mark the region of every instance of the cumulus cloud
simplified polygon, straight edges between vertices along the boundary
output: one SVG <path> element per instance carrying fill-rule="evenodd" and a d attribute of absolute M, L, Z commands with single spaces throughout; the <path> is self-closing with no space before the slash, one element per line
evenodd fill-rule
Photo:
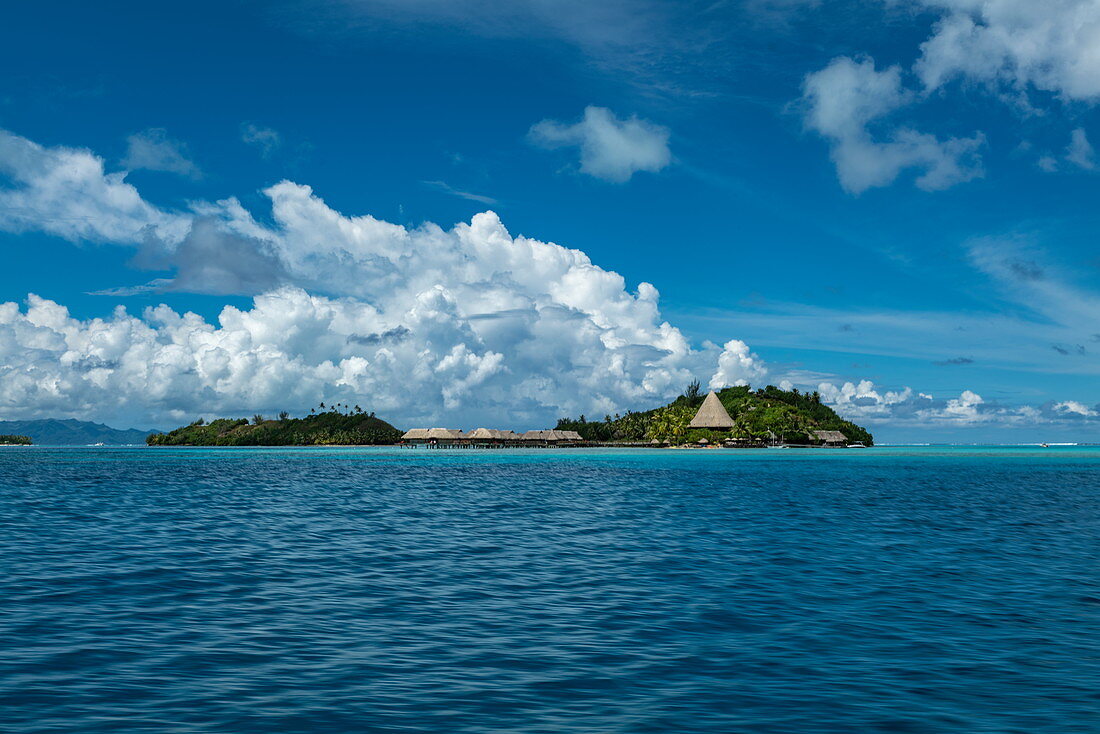
<path fill-rule="evenodd" d="M 184 144 L 169 137 L 166 130 L 162 128 L 153 128 L 131 135 L 127 138 L 128 146 L 126 155 L 122 161 L 123 166 L 131 170 L 142 169 L 174 173 L 194 179 L 201 178 L 201 172 L 198 166 L 188 158 Z"/>
<path fill-rule="evenodd" d="M 915 96 L 902 85 L 901 69 L 895 66 L 879 71 L 871 59 L 854 60 L 848 57 L 839 57 L 824 68 L 806 76 L 803 87 L 806 126 L 830 141 L 831 154 L 841 185 L 850 193 L 858 194 L 870 188 L 890 185 L 903 170 L 913 168 L 921 172 L 916 181 L 917 186 L 926 190 L 940 190 L 984 175 L 977 153 L 985 140 L 980 134 L 970 138 L 952 138 L 943 140 L 907 127 L 892 127 L 881 122 L 882 118 L 909 104 Z"/>
<path fill-rule="evenodd" d="M 1095 409 L 1076 401 L 1063 401 L 1052 405 L 1050 409 L 1056 413 L 1071 416 L 1078 416 L 1086 418 L 1097 417 L 1100 413 Z"/>
<path fill-rule="evenodd" d="M 0 410 L 5 415 L 87 415 L 117 408 L 120 419 L 170 423 L 195 414 L 308 409 L 319 401 L 343 400 L 367 405 L 398 422 L 512 422 L 518 425 L 546 425 L 562 414 L 599 414 L 663 403 L 697 376 L 718 385 L 763 378 L 767 368 L 742 341 L 693 348 L 679 330 L 660 317 L 658 289 L 645 282 L 630 290 L 621 275 L 598 267 L 583 252 L 510 233 L 490 210 L 447 230 L 431 223 L 412 229 L 367 216 L 347 216 L 331 208 L 307 186 L 284 181 L 264 190 L 272 208 L 257 218 L 236 199 L 194 203 L 191 213 L 169 213 L 152 206 L 89 152 L 40 147 L 19 137 L 15 147 L 31 164 L 0 155 L 17 186 L 13 191 L 36 203 L 18 220 L 0 219 L 3 229 L 36 228 L 78 240 L 88 237 L 137 248 L 136 265 L 175 272 L 141 288 L 224 294 L 256 294 L 252 309 L 224 308 L 215 324 L 162 306 L 137 316 L 119 310 L 109 319 L 75 320 L 62 305 L 31 296 L 24 311 L 14 302 L 0 306 Z M 73 160 L 82 166 L 81 183 L 65 201 L 38 194 L 47 188 L 35 175 L 51 177 Z M 78 206 L 90 213 L 79 227 L 59 228 L 46 215 L 52 206 Z"/>
<path fill-rule="evenodd" d="M 145 286 L 140 287 L 138 292 L 151 290 L 223 295 L 255 295 L 275 288 L 291 279 L 278 255 L 267 241 L 223 231 L 215 218 L 200 216 L 193 220 L 187 236 L 176 245 L 168 247 L 156 240 L 150 240 L 143 244 L 133 262 L 135 266 L 147 269 L 174 271 L 174 277 L 157 279 Z"/>
<path fill-rule="evenodd" d="M 282 137 L 276 130 L 251 123 L 244 123 L 241 127 L 241 139 L 244 143 L 258 148 L 263 158 L 268 158 L 282 145 Z"/>
<path fill-rule="evenodd" d="M 957 396 L 938 398 L 927 392 L 914 392 L 909 386 L 897 391 L 882 390 L 869 380 L 863 380 L 857 383 L 847 382 L 839 385 L 829 382 L 821 382 L 817 388 L 823 402 L 831 406 L 841 415 L 853 421 L 876 425 L 888 424 L 927 427 L 943 426 L 962 427 L 977 425 L 1019 426 L 1073 422 L 1098 417 L 1098 412 L 1078 402 L 1070 401 L 1051 403 L 1038 407 L 1027 405 L 1005 405 L 988 401 L 972 390 L 963 390 Z"/>
<path fill-rule="evenodd" d="M 1100 4 L 1092 0 L 920 0 L 920 4 L 943 12 L 931 36 L 923 45 L 915 70 L 927 89 L 936 89 L 959 77 L 994 86 L 1004 86 L 1018 94 L 1024 94 L 1029 87 L 1056 94 L 1067 100 L 1096 101 L 1100 96 Z"/>
<path fill-rule="evenodd" d="M 41 231 L 72 241 L 105 242 L 136 245 L 151 236 L 166 242 L 179 242 L 191 226 L 188 217 L 156 208 L 145 201 L 134 187 L 125 181 L 125 172 L 106 173 L 103 159 L 88 151 L 58 146 L 48 148 L 4 130 L 0 130 L 0 228 L 12 232 Z"/>
<path fill-rule="evenodd" d="M 730 340 L 724 346 L 718 360 L 718 368 L 709 381 L 709 389 L 718 390 L 725 387 L 746 385 L 761 380 L 767 374 L 767 370 L 763 362 L 756 354 L 752 353 L 746 343 L 740 340 Z"/>
<path fill-rule="evenodd" d="M 984 140 L 980 132 L 971 137 L 942 139 L 901 126 L 886 128 L 881 119 L 910 104 L 927 100 L 957 80 L 971 87 L 978 86 L 1027 110 L 1033 110 L 1032 99 L 1036 92 L 1068 102 L 1096 103 L 1100 98 L 1100 7 L 1096 0 L 904 0 L 906 5 L 938 14 L 930 36 L 920 46 L 920 55 L 910 71 L 919 84 L 919 91 L 909 91 L 902 83 L 902 70 L 896 66 L 877 72 L 869 60 L 857 62 L 845 57 L 806 77 L 803 99 L 807 107 L 807 126 L 830 140 L 839 178 L 846 190 L 854 193 L 891 183 L 906 167 L 925 171 L 917 185 L 927 189 L 940 189 L 983 175 L 977 153 Z M 1091 171 L 1097 165 L 1084 129 L 1076 129 L 1063 159 Z M 1048 173 L 1059 169 L 1059 157 L 1047 154 L 1038 157 L 1037 166 Z"/>
<path fill-rule="evenodd" d="M 585 109 L 582 120 L 570 125 L 551 120 L 544 120 L 531 127 L 529 137 L 534 143 L 547 148 L 576 147 L 580 148 L 580 170 L 590 176 L 617 183 L 627 182 L 638 171 L 656 172 L 666 167 L 672 161 L 669 146 L 670 132 L 667 128 L 633 116 L 627 119 L 619 119 L 607 108 L 590 106 Z"/>

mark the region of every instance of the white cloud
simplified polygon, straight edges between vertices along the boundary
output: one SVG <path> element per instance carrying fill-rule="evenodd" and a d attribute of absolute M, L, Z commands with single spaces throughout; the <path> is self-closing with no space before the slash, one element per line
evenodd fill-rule
<path fill-rule="evenodd" d="M 926 392 L 915 393 L 910 387 L 895 391 L 881 391 L 871 381 L 863 380 L 858 383 L 846 382 L 841 385 L 825 382 L 816 386 L 823 402 L 831 406 L 842 416 L 858 423 L 929 428 L 942 427 L 966 427 L 978 425 L 1019 426 L 1075 422 L 1096 417 L 1100 414 L 1078 402 L 1069 401 L 1037 407 L 1029 405 L 1004 405 L 988 402 L 973 390 L 964 390 L 956 397 L 938 399 Z"/>
<path fill-rule="evenodd" d="M 993 86 L 1006 86 L 1017 94 L 1025 94 L 1029 87 L 1059 95 L 1068 100 L 1096 101 L 1100 96 L 1100 3 L 1090 0 L 918 0 L 922 5 L 942 11 L 944 15 L 936 25 L 933 34 L 921 47 L 922 55 L 914 67 L 927 89 L 937 89 L 955 78 L 961 77 Z"/>
<path fill-rule="evenodd" d="M 763 362 L 757 355 L 752 353 L 745 342 L 738 340 L 730 340 L 724 346 L 718 360 L 718 368 L 709 382 L 709 388 L 714 391 L 725 387 L 745 385 L 762 380 L 768 371 Z"/>
<path fill-rule="evenodd" d="M 201 172 L 198 166 L 187 157 L 185 146 L 181 142 L 171 139 L 163 128 L 152 128 L 129 136 L 127 153 L 122 162 L 123 166 L 131 170 L 142 169 L 174 173 L 194 179 L 201 178 Z"/>
<path fill-rule="evenodd" d="M 1053 405 L 1052 410 L 1057 413 L 1086 417 L 1097 417 L 1100 413 L 1096 410 L 1076 401 L 1063 401 Z"/>
<path fill-rule="evenodd" d="M 282 144 L 282 138 L 276 130 L 251 123 L 244 123 L 241 127 L 241 138 L 243 142 L 259 149 L 263 158 L 269 158 Z"/>
<path fill-rule="evenodd" d="M 147 203 L 133 186 L 125 181 L 125 172 L 105 173 L 103 159 L 88 151 L 64 147 L 46 148 L 25 138 L 0 129 L 0 180 L 6 179 L 7 186 L 0 188 L 0 229 L 13 232 L 42 231 L 68 240 L 136 244 L 152 236 L 167 242 L 176 242 L 183 238 L 189 227 L 189 218 L 159 209 Z"/>
<path fill-rule="evenodd" d="M 1083 169 L 1088 170 L 1096 170 L 1096 163 L 1093 147 L 1087 137 L 1085 130 L 1081 128 L 1077 128 L 1071 132 L 1071 141 L 1066 153 L 1066 160 Z"/>
<path fill-rule="evenodd" d="M 905 127 L 890 127 L 877 122 L 910 103 L 915 96 L 902 85 L 900 68 L 894 66 L 878 72 L 872 59 L 856 60 L 840 56 L 822 70 L 810 74 L 804 79 L 803 99 L 806 104 L 806 126 L 828 139 L 840 183 L 850 193 L 858 194 L 870 188 L 890 185 L 904 169 L 914 168 L 923 172 L 916 178 L 916 186 L 926 190 L 940 190 L 984 175 L 977 153 L 984 140 L 980 133 L 971 138 L 953 138 L 942 141 L 931 135 Z"/>
<path fill-rule="evenodd" d="M 195 204 L 192 214 L 166 213 L 145 202 L 121 177 L 103 173 L 102 161 L 88 152 L 44 148 L 10 135 L 26 160 L 0 154 L 0 164 L 18 185 L 14 191 L 37 203 L 18 220 L 0 219 L 2 229 L 33 227 L 78 240 L 88 237 L 124 245 L 140 244 L 136 261 L 145 267 L 175 270 L 174 278 L 154 280 L 147 289 L 256 295 L 252 309 L 224 308 L 216 324 L 160 306 L 137 317 L 118 310 L 110 319 L 74 320 L 61 305 L 31 296 L 26 311 L 11 303 L 0 306 L 0 414 L 9 417 L 49 414 L 107 418 L 172 423 L 197 414 L 302 411 L 322 400 L 356 402 L 404 424 L 419 422 L 547 424 L 562 414 L 598 414 L 659 404 L 678 394 L 695 376 L 725 384 L 763 377 L 765 365 L 739 340 L 694 349 L 678 329 L 660 318 L 658 290 L 646 282 L 630 291 L 621 275 L 596 266 L 583 252 L 509 233 L 495 212 L 484 212 L 447 230 L 432 224 L 410 229 L 367 216 L 347 216 L 328 207 L 309 187 L 285 181 L 266 189 L 272 212 L 260 222 L 235 199 Z M 55 198 L 42 195 L 47 180 L 71 160 L 82 166 L 81 183 L 64 202 L 77 202 L 89 212 L 79 228 L 57 228 L 48 214 Z"/>
<path fill-rule="evenodd" d="M 529 134 L 532 141 L 546 148 L 580 147 L 580 170 L 589 175 L 609 181 L 620 183 L 628 181 L 635 173 L 641 171 L 658 172 L 671 162 L 668 128 L 632 116 L 628 119 L 619 119 L 609 109 L 591 106 L 585 109 L 582 121 L 569 125 L 547 119 L 533 126 Z"/>

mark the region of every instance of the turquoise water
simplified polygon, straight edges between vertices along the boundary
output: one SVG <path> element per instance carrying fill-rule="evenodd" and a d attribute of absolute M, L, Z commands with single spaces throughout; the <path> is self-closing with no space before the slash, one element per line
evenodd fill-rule
<path fill-rule="evenodd" d="M 825 451 L 442 451 L 383 449 L 1 449 L 0 458 L 0 732 L 1100 732 L 1100 447 L 901 448 Z"/>

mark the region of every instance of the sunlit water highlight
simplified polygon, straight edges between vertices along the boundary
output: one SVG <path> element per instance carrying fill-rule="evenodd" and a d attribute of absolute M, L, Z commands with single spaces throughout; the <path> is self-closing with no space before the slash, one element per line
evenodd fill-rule
<path fill-rule="evenodd" d="M 31 449 L 0 450 L 0 730 L 7 732 L 953 732 L 1100 732 L 1100 448 L 888 449 L 816 451 L 425 451 L 358 449 Z"/>

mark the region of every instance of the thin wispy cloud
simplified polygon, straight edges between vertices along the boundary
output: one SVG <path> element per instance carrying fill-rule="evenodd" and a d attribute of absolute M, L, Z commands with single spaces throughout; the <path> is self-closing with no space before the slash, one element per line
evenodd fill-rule
<path fill-rule="evenodd" d="M 495 206 L 499 205 L 499 201 L 491 197 L 470 192 L 454 188 L 445 182 L 440 180 L 433 181 L 421 181 L 424 185 L 447 194 L 468 200 L 488 205 Z"/>

